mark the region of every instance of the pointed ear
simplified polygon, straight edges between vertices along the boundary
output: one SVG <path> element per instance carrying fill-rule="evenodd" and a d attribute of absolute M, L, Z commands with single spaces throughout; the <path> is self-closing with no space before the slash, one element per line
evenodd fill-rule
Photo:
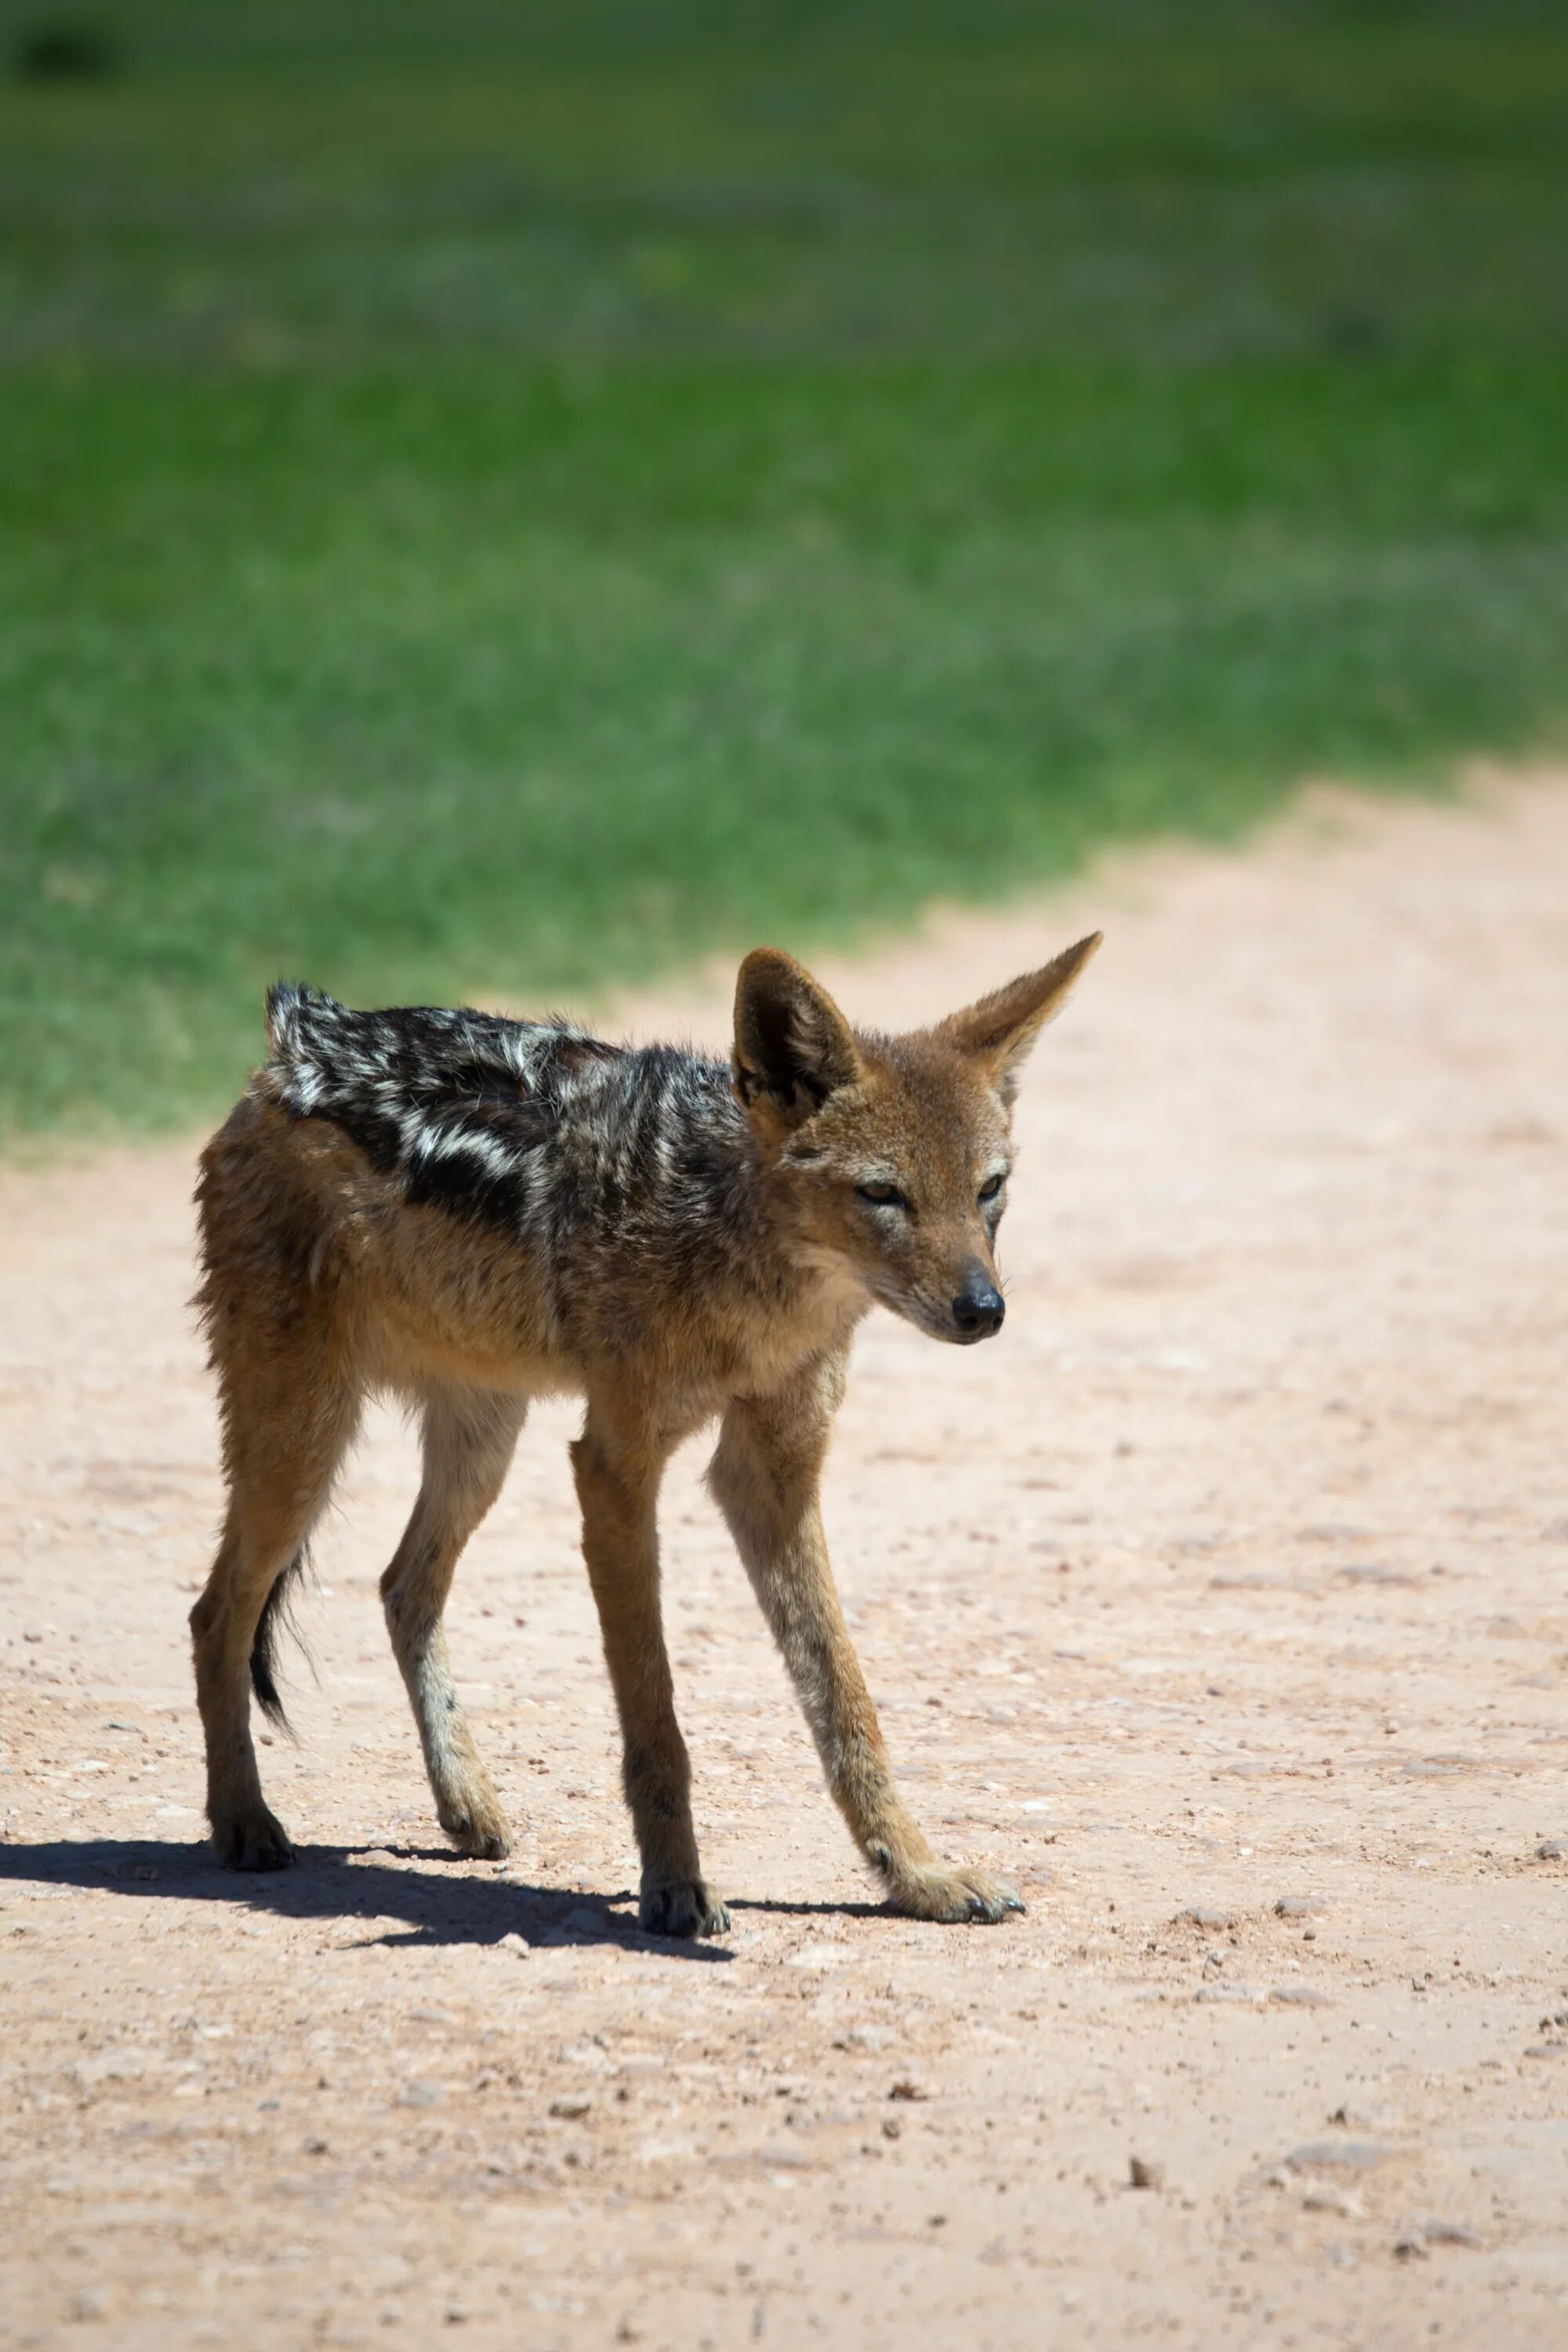
<path fill-rule="evenodd" d="M 1042 1026 L 1060 1010 L 1079 976 L 1101 942 L 1102 934 L 1095 932 L 1068 949 L 1042 969 L 1019 977 L 939 1024 L 936 1034 L 980 1064 L 1006 1105 L 1011 1108 L 1023 1066 Z"/>
<path fill-rule="evenodd" d="M 833 1092 L 859 1077 L 861 1066 L 849 1028 L 831 998 L 797 962 L 781 950 L 764 948 L 752 951 L 741 965 L 736 992 L 733 1058 L 734 1088 L 742 1104 L 784 1131 L 803 1125 Z"/>

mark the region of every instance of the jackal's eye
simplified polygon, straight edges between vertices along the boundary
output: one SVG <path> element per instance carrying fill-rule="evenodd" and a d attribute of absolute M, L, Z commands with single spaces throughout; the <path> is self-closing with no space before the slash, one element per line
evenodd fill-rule
<path fill-rule="evenodd" d="M 1004 1173 L 995 1173 L 979 1190 L 978 1198 L 981 1204 L 988 1204 L 999 1196 L 1005 1181 Z"/>
<path fill-rule="evenodd" d="M 894 1184 L 874 1181 L 857 1185 L 855 1189 L 857 1197 L 871 1205 L 906 1209 L 910 1204 L 906 1195 Z"/>

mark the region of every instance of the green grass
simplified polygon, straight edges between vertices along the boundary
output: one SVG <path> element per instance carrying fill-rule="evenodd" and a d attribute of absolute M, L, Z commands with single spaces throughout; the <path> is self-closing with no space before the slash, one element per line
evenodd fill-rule
<path fill-rule="evenodd" d="M 1163 829 L 1230 835 L 1307 772 L 1430 786 L 1462 755 L 1560 740 L 1568 709 L 1568 178 L 1560 150 L 1568 35 L 1535 8 L 921 6 L 892 19 L 864 9 L 359 8 L 161 7 L 127 15 L 128 70 L 103 84 L 0 89 L 0 1118 L 12 1129 L 160 1122 L 219 1104 L 257 1045 L 260 985 L 289 971 L 363 1001 L 502 991 L 540 1001 L 767 934 L 801 946 L 900 919 L 932 893 L 984 895 L 1066 870 L 1097 843 Z"/>

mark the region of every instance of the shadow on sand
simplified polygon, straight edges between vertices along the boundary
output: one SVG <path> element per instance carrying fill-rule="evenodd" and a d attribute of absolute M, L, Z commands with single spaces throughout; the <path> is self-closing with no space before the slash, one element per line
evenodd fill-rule
<path fill-rule="evenodd" d="M 293 1866 L 278 1873 L 239 1874 L 220 1868 L 205 1846 L 143 1840 L 93 1840 L 0 1844 L 0 1880 L 106 1890 L 135 1899 L 208 1902 L 288 1920 L 345 1923 L 360 1917 L 381 1930 L 366 1935 L 364 1944 L 400 1948 L 493 1944 L 515 1932 L 532 1948 L 613 1947 L 699 1963 L 726 1963 L 733 1957 L 721 1941 L 689 1942 L 644 1934 L 636 1924 L 635 1897 L 627 1889 L 607 1895 L 538 1887 L 507 1877 L 468 1875 L 447 1850 L 402 1846 L 321 1846 L 299 1850 Z M 867 1903 L 784 1903 L 731 1900 L 730 1910 L 812 1918 L 875 1916 L 883 1906 Z M 389 1918 L 404 1921 L 406 1932 L 384 1932 Z M 451 1866 L 438 1873 L 418 1865 L 438 1861 Z"/>

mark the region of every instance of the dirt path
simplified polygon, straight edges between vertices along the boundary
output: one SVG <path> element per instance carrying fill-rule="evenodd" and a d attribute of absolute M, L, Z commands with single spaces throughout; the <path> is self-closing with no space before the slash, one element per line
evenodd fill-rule
<path fill-rule="evenodd" d="M 608 1699 L 570 1509 L 565 1408 L 543 1412 L 457 1588 L 454 1654 L 521 1838 L 506 1866 L 444 1859 L 374 1596 L 413 1489 L 409 1437 L 383 1419 L 354 1465 L 306 1614 L 321 1676 L 293 1675 L 302 1745 L 263 1749 L 272 1800 L 307 1853 L 284 1878 L 227 1878 L 205 1858 L 184 1615 L 204 1573 L 217 1504 L 210 1398 L 188 1319 L 190 1144 L 0 1178 L 4 1534 L 0 1534 L 0 2338 L 5 2345 L 528 2347 L 948 2346 L 1542 2347 L 1568 2342 L 1568 1486 L 1563 1450 L 1563 1310 L 1568 1290 L 1568 784 L 1497 785 L 1469 812 L 1318 803 L 1240 858 L 1161 853 L 1034 908 L 936 923 L 924 943 L 824 973 L 859 1013 L 894 1019 L 942 1010 L 1102 919 L 1109 946 L 1033 1066 L 1008 1250 L 1014 1311 L 995 1347 L 956 1356 L 880 1318 L 865 1329 L 829 1486 L 839 1574 L 904 1781 L 940 1847 L 1016 1874 L 1030 1913 L 995 1931 L 934 1930 L 875 1913 L 691 1455 L 678 1464 L 667 1507 L 669 1614 L 709 1869 L 736 1906 L 729 1944 L 689 1953 L 637 1938 Z M 634 1012 L 722 1034 L 720 998 Z"/>

